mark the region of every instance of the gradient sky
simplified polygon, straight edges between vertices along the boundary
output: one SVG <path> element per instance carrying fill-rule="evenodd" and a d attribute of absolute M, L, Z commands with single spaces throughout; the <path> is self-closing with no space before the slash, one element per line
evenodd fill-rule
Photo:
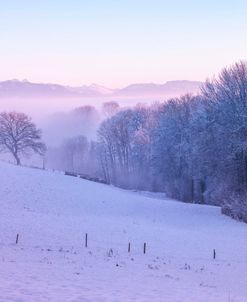
<path fill-rule="evenodd" d="M 36 82 L 50 82 L 74 85 L 97 83 L 114 88 L 137 82 L 155 82 L 160 83 L 174 79 L 203 80 L 219 72 L 221 68 L 241 59 L 247 59 L 247 0 L 173 0 L 169 1 L 163 0 L 119 0 L 104 0 L 0 0 L 0 80 L 13 79 L 26 79 Z"/>

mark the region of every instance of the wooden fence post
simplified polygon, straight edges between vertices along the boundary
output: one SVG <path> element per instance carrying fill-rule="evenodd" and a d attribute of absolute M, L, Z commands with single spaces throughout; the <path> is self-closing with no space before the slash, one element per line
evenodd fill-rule
<path fill-rule="evenodd" d="M 146 243 L 144 243 L 143 252 L 145 255 L 146 253 Z"/>
<path fill-rule="evenodd" d="M 18 244 L 19 236 L 19 234 L 17 232 L 16 239 L 16 244 Z"/>
<path fill-rule="evenodd" d="M 85 239 L 85 246 L 87 249 L 88 245 L 88 234 L 86 232 Z"/>

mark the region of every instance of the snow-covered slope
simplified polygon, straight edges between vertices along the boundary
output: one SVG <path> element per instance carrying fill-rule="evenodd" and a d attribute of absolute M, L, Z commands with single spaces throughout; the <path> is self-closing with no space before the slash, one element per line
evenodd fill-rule
<path fill-rule="evenodd" d="M 220 209 L 215 207 L 185 204 L 167 199 L 163 201 L 159 196 L 135 193 L 61 174 L 9 165 L 0 163 L 0 194 L 1 198 L 0 215 L 0 301 L 72 301 L 76 302 L 97 301 L 118 301 L 207 302 L 222 302 L 226 301 L 247 302 L 247 225 L 232 220 L 220 214 Z M 84 247 L 85 233 L 88 233 L 88 249 Z M 147 242 L 147 253 L 143 254 L 143 242 Z M 19 243 L 15 245 L 16 233 L 19 233 Z M 131 242 L 131 252 L 128 253 L 128 242 Z M 216 259 L 213 260 L 213 249 L 216 249 Z"/>

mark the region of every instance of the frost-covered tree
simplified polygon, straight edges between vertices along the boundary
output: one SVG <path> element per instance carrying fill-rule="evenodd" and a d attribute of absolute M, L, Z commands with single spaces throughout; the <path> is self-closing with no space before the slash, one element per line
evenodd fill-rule
<path fill-rule="evenodd" d="M 174 197 L 180 199 L 184 199 L 190 202 L 193 198 L 191 188 L 193 179 L 193 175 L 191 158 L 192 154 L 191 119 L 193 98 L 189 96 L 186 96 L 179 99 L 173 99 L 163 104 L 157 114 L 158 126 L 154 129 L 153 146 L 152 148 L 153 152 L 153 164 L 156 177 L 160 177 L 163 184 L 163 188 Z M 186 190 L 182 189 L 186 186 Z"/>
<path fill-rule="evenodd" d="M 48 161 L 48 166 L 56 169 L 65 171 L 83 173 L 87 171 L 89 152 L 89 148 L 90 148 L 88 140 L 85 136 L 81 135 L 80 136 L 76 136 L 65 139 L 62 144 L 54 148 L 49 148 L 47 153 Z"/>
<path fill-rule="evenodd" d="M 132 187 L 135 183 L 140 185 L 140 179 L 145 177 L 148 180 L 147 160 L 150 160 L 150 143 L 149 130 L 147 127 L 147 123 L 149 115 L 147 110 L 144 108 L 135 108 L 121 111 L 112 117 L 104 121 L 101 125 L 98 132 L 101 153 L 100 156 L 100 162 L 105 175 L 108 177 L 107 181 L 127 187 Z M 140 173 L 142 169 L 144 173 Z"/>
<path fill-rule="evenodd" d="M 211 162 L 215 157 L 214 177 L 218 183 L 218 189 L 213 189 L 216 198 L 219 198 L 225 201 L 230 198 L 230 194 L 246 196 L 247 188 L 247 62 L 240 62 L 228 68 L 223 69 L 218 78 L 207 82 L 202 91 L 202 96 L 205 101 L 208 121 L 207 133 L 211 135 L 211 143 L 208 148 L 214 151 L 211 157 Z"/>
<path fill-rule="evenodd" d="M 89 146 L 87 138 L 84 136 L 76 136 L 78 137 L 73 137 L 65 140 L 62 146 L 63 158 L 66 164 L 67 164 L 67 168 L 68 170 L 73 172 L 78 171 L 78 172 L 82 171 L 86 164 L 86 160 L 88 152 Z"/>
<path fill-rule="evenodd" d="M 23 155 L 27 156 L 32 152 L 44 155 L 46 149 L 45 145 L 41 141 L 41 132 L 26 114 L 22 113 L 12 112 L 2 112 L 0 115 L 0 151 L 5 152 L 11 153 L 15 160 L 17 165 L 21 164 L 20 156 Z"/>

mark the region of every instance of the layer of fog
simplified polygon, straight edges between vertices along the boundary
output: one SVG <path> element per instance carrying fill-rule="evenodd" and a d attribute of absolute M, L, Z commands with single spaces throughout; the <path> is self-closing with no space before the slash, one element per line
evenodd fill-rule
<path fill-rule="evenodd" d="M 140 99 L 136 98 L 126 98 L 128 97 L 120 98 L 104 97 L 102 98 L 86 98 L 82 99 L 78 98 L 69 99 L 61 98 L 26 98 L 14 98 L 0 99 L 0 111 L 16 111 L 25 113 L 31 117 L 38 127 L 42 129 L 44 142 L 50 147 L 57 146 L 61 144 L 68 138 L 84 135 L 90 140 L 95 140 L 97 136 L 97 129 L 102 120 L 106 117 L 104 112 L 102 112 L 103 103 L 115 102 L 119 104 L 122 108 L 134 106 L 139 103 L 149 104 L 153 102 L 154 98 L 144 98 Z M 90 112 L 91 116 L 86 116 L 78 113 L 78 109 L 86 106 L 90 106 L 96 108 Z"/>

